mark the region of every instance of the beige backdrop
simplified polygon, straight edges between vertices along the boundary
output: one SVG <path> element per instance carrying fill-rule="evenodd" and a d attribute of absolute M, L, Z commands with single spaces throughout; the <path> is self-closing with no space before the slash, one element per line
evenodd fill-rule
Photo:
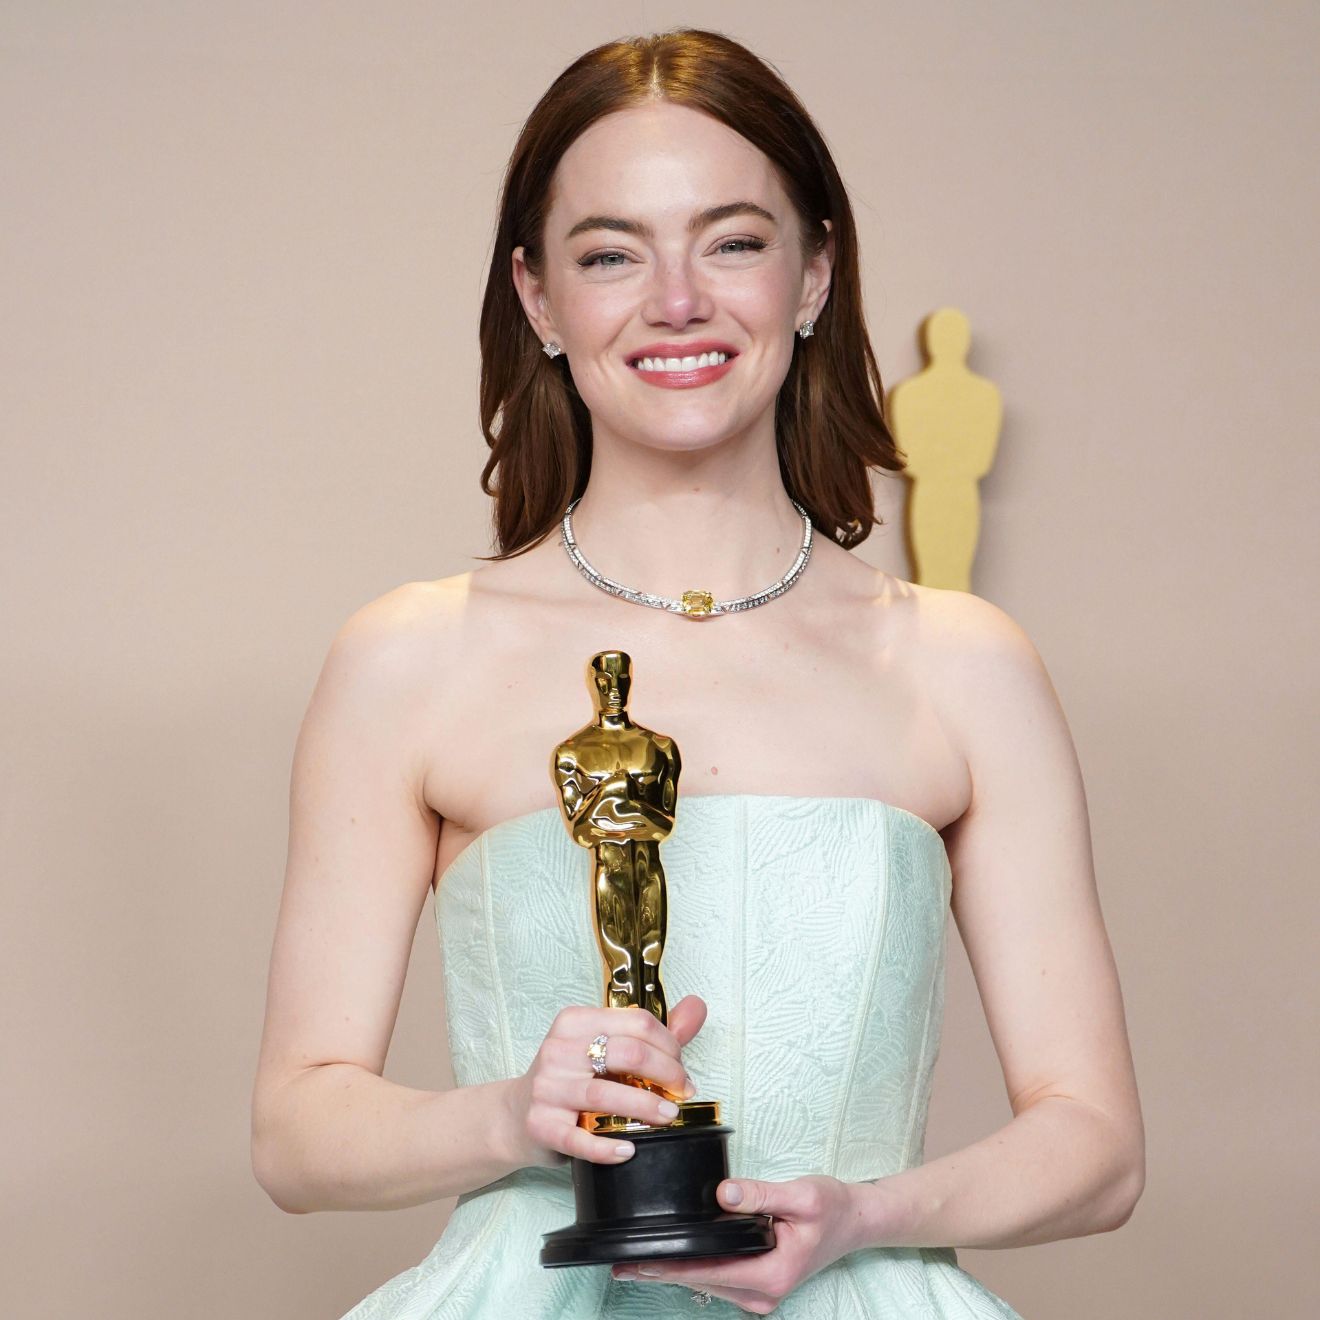
<path fill-rule="evenodd" d="M 1120 1233 L 1024 1250 L 962 1253 L 963 1262 L 1033 1320 L 1309 1318 L 1320 1312 L 1307 1193 L 1317 1185 L 1315 1013 L 1316 576 L 1318 286 L 1314 5 L 1145 2 L 791 5 L 729 0 L 713 14 L 671 4 L 392 3 L 9 0 L 0 10 L 3 566 L 4 1165 L 2 1314 L 49 1320 L 332 1320 L 378 1283 L 426 1254 L 450 1204 L 379 1214 L 282 1215 L 248 1170 L 248 1105 L 286 837 L 287 776 L 295 733 L 328 642 L 349 612 L 399 582 L 463 572 L 489 546 L 476 415 L 476 320 L 500 174 L 520 121 L 556 72 L 600 40 L 688 21 L 716 24 L 775 62 L 818 117 L 850 185 L 861 229 L 870 325 L 888 384 L 916 369 L 919 319 L 948 302 L 971 315 L 974 367 L 1000 384 L 1007 408 L 998 464 L 986 482 L 978 590 L 1018 618 L 1039 645 L 1067 708 L 1087 779 L 1102 893 L 1123 980 L 1149 1131 L 1149 1189 Z M 950 1006 L 927 1152 L 941 1154 L 1005 1121 L 1009 1110 L 953 927 Z M 388 1071 L 413 1086 L 447 1085 L 439 963 L 427 907 Z M 864 558 L 906 575 L 897 520 L 862 547 Z M 881 499 L 896 514 L 903 487 L 888 479 Z"/>

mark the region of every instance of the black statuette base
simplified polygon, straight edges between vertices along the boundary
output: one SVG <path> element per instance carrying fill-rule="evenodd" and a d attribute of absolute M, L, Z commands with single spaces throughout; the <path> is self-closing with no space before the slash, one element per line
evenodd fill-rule
<path fill-rule="evenodd" d="M 721 1208 L 715 1195 L 719 1183 L 728 1177 L 727 1139 L 734 1129 L 714 1123 L 708 1126 L 620 1133 L 617 1138 L 633 1141 L 635 1154 L 619 1166 L 576 1159 L 571 1160 L 577 1217 L 575 1224 L 543 1235 L 540 1263 L 547 1268 L 657 1259 L 673 1259 L 762 1253 L 775 1247 L 773 1221 L 770 1215 L 732 1213 Z"/>

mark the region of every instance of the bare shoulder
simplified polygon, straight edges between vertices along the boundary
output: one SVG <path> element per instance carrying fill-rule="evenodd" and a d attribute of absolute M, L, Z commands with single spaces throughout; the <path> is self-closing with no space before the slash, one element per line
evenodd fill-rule
<path fill-rule="evenodd" d="M 925 661 L 936 667 L 936 675 L 966 691 L 982 693 L 1004 682 L 1027 681 L 1044 673 L 1040 655 L 1026 631 L 1007 611 L 989 601 L 969 593 L 902 583 L 912 640 Z"/>
<path fill-rule="evenodd" d="M 326 655 L 310 704 L 310 715 L 336 710 L 339 721 L 387 721 L 400 735 L 434 698 L 437 674 L 443 673 L 463 611 L 468 574 L 433 581 L 405 583 L 358 607 L 339 627 Z"/>
<path fill-rule="evenodd" d="M 358 607 L 339 628 L 330 651 L 370 671 L 402 677 L 411 666 L 430 659 L 436 647 L 443 644 L 461 618 L 472 575 L 467 573 L 443 579 L 405 583 Z"/>
<path fill-rule="evenodd" d="M 938 708 L 948 735 L 972 768 L 978 747 L 1019 736 L 1027 723 L 1061 723 L 1062 713 L 1054 686 L 1036 646 L 1023 627 L 1004 609 L 971 593 L 927 587 L 890 579 L 891 612 L 903 644 L 921 670 L 926 690 Z"/>
<path fill-rule="evenodd" d="M 441 579 L 404 583 L 357 608 L 343 624 L 338 637 L 364 645 L 388 644 L 399 648 L 426 642 L 442 632 L 445 626 L 459 615 L 470 588 L 473 573 L 464 573 Z"/>

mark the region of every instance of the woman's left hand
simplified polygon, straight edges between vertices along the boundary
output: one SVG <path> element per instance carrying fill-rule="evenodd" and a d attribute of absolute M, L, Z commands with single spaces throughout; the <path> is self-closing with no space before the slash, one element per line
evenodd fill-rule
<path fill-rule="evenodd" d="M 765 1315 L 802 1282 L 859 1245 L 851 1238 L 860 1223 L 851 1185 L 830 1176 L 810 1175 L 778 1183 L 741 1178 L 723 1181 L 717 1190 L 720 1205 L 731 1212 L 773 1215 L 776 1244 L 772 1250 L 751 1256 L 724 1256 L 682 1260 L 649 1261 L 613 1267 L 614 1278 L 676 1284 L 726 1299 L 752 1314 Z"/>

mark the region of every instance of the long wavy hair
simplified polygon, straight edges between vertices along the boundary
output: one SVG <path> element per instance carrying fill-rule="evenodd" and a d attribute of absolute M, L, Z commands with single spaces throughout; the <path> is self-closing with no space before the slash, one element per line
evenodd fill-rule
<path fill-rule="evenodd" d="M 903 471 L 904 461 L 883 416 L 883 385 L 863 317 L 856 229 L 846 190 L 822 136 L 798 98 L 773 69 L 741 44 L 710 29 L 680 29 L 603 44 L 581 56 L 558 76 L 529 115 L 515 144 L 502 185 L 498 224 L 480 319 L 480 412 L 482 429 L 491 451 L 481 476 L 482 490 L 494 499 L 495 560 L 513 557 L 541 542 L 556 528 L 568 504 L 587 488 L 592 456 L 591 416 L 574 385 L 565 359 L 547 358 L 521 306 L 510 272 L 513 249 L 523 245 L 528 268 L 539 278 L 543 269 L 543 235 L 553 176 L 565 151 L 591 124 L 613 112 L 660 99 L 699 110 L 727 125 L 762 151 L 773 163 L 799 218 L 804 257 L 823 248 L 830 219 L 835 242 L 830 293 L 809 342 L 798 344 L 776 402 L 776 441 L 781 477 L 788 494 L 807 510 L 815 528 L 847 548 L 859 544 L 881 520 L 875 513 L 869 468 Z"/>

